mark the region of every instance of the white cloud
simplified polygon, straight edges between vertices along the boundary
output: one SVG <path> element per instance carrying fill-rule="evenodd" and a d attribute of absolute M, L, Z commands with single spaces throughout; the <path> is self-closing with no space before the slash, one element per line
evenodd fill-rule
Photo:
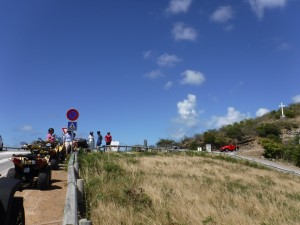
<path fill-rule="evenodd" d="M 224 116 L 216 117 L 218 116 L 213 116 L 210 122 L 209 121 L 209 125 L 214 127 L 219 128 L 226 125 L 233 124 L 234 122 L 238 122 L 245 119 L 250 117 L 249 115 L 243 114 L 236 110 L 235 109 L 234 107 L 228 107 L 227 110 L 227 114 Z"/>
<path fill-rule="evenodd" d="M 28 125 L 24 125 L 18 130 L 25 132 L 29 132 L 33 130 L 32 126 Z"/>
<path fill-rule="evenodd" d="M 197 103 L 196 96 L 192 94 L 188 94 L 187 99 L 182 100 L 184 101 L 179 101 L 177 104 L 177 109 L 178 117 L 174 119 L 173 120 L 173 126 L 171 129 L 171 136 L 176 139 L 183 138 L 185 135 L 192 134 L 197 130 L 199 124 L 198 117 L 197 108 L 196 110 Z"/>
<path fill-rule="evenodd" d="M 287 3 L 288 0 L 248 0 L 250 4 L 253 11 L 254 11 L 258 18 L 263 18 L 265 9 L 279 8 L 283 8 Z"/>
<path fill-rule="evenodd" d="M 174 64 L 180 62 L 181 60 L 180 58 L 175 55 L 166 54 L 166 53 L 158 57 L 157 62 L 159 66 L 174 66 Z"/>
<path fill-rule="evenodd" d="M 221 7 L 220 7 L 215 11 L 214 12 L 211 16 L 211 20 L 218 23 L 224 23 L 233 18 L 233 11 L 231 6 L 223 6 Z"/>
<path fill-rule="evenodd" d="M 192 2 L 192 0 L 171 0 L 167 9 L 166 10 L 167 13 L 173 14 L 186 13 L 188 10 Z"/>
<path fill-rule="evenodd" d="M 151 58 L 152 54 L 152 50 L 148 50 L 148 51 L 143 52 L 143 58 L 145 59 L 147 59 Z"/>
<path fill-rule="evenodd" d="M 150 72 L 145 74 L 145 77 L 152 79 L 157 79 L 155 78 L 162 77 L 163 76 L 162 72 L 159 70 L 154 70 L 150 71 Z"/>
<path fill-rule="evenodd" d="M 265 108 L 259 108 L 256 112 L 256 117 L 260 117 L 270 112 L 271 111 Z"/>
<path fill-rule="evenodd" d="M 177 22 L 179 23 L 175 23 L 173 28 L 172 31 L 173 37 L 176 41 L 185 40 L 191 41 L 195 41 L 197 37 L 197 33 L 195 29 L 191 27 L 190 27 L 185 24 L 181 22 Z"/>
<path fill-rule="evenodd" d="M 179 117 L 177 119 L 177 123 L 179 123 L 185 126 L 186 127 L 191 128 L 197 126 L 198 122 L 198 114 L 196 110 L 196 96 L 191 94 L 188 94 L 188 97 L 182 101 L 177 103 L 177 108 Z"/>
<path fill-rule="evenodd" d="M 173 82 L 171 81 L 169 81 L 165 84 L 164 89 L 166 90 L 170 89 L 173 85 Z"/>
<path fill-rule="evenodd" d="M 293 103 L 300 103 L 300 94 L 298 95 L 297 95 L 293 97 L 292 98 Z"/>
<path fill-rule="evenodd" d="M 205 78 L 203 74 L 201 72 L 197 71 L 189 70 L 187 70 L 181 74 L 184 77 L 182 81 L 181 80 L 181 84 L 197 85 L 201 85 L 205 80 Z"/>

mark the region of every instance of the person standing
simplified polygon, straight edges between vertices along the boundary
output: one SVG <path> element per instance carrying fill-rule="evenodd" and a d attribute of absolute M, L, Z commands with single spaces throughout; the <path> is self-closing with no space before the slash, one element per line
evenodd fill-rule
<path fill-rule="evenodd" d="M 88 142 L 87 140 L 89 147 L 89 149 L 92 150 L 95 148 L 95 144 L 93 132 L 91 131 L 88 137 Z"/>
<path fill-rule="evenodd" d="M 67 156 L 69 153 L 70 155 L 73 146 L 72 145 L 74 137 L 74 133 L 71 131 L 67 131 L 66 135 L 65 133 L 63 137 L 63 141 L 66 151 Z"/>
<path fill-rule="evenodd" d="M 109 150 L 111 150 L 110 145 L 111 145 L 112 137 L 110 133 L 111 132 L 107 132 L 106 136 L 105 137 L 106 146 L 109 146 Z"/>
<path fill-rule="evenodd" d="M 98 135 L 97 140 L 96 147 L 99 152 L 102 143 L 102 139 L 103 139 L 102 135 L 100 131 L 97 131 L 97 137 Z"/>

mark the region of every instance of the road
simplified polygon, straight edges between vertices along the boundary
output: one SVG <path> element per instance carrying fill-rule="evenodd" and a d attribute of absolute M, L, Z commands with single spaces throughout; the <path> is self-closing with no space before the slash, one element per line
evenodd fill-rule
<path fill-rule="evenodd" d="M 9 168 L 10 168 L 14 167 L 13 163 L 10 160 L 10 156 L 11 158 L 12 154 L 17 154 L 28 153 L 28 151 L 13 149 L 9 149 L 11 150 L 6 150 L 0 151 L 0 174 L 3 176 L 5 176 Z"/>
<path fill-rule="evenodd" d="M 217 154 L 225 154 L 230 156 L 233 157 L 250 161 L 265 165 L 265 166 L 270 167 L 274 169 L 278 170 L 282 172 L 294 174 L 298 176 L 300 176 L 300 168 L 286 163 L 280 163 L 276 162 L 263 158 L 259 158 L 241 155 L 238 154 L 238 151 L 227 152 L 223 152 L 215 151 L 212 153 Z"/>

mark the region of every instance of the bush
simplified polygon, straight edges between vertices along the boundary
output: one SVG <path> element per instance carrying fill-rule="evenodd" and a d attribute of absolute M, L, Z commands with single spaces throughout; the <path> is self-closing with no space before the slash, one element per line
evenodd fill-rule
<path fill-rule="evenodd" d="M 260 140 L 260 143 L 263 147 L 265 151 L 264 152 L 264 157 L 269 158 L 279 159 L 283 158 L 283 153 L 284 153 L 282 144 L 270 139 L 265 138 Z"/>
<path fill-rule="evenodd" d="M 265 124 L 264 124 L 260 126 L 258 126 L 256 130 L 257 130 L 259 136 L 262 137 L 267 137 L 269 135 L 274 135 L 279 137 L 281 135 L 281 131 L 279 126 L 277 124 L 271 123 L 267 123 Z"/>

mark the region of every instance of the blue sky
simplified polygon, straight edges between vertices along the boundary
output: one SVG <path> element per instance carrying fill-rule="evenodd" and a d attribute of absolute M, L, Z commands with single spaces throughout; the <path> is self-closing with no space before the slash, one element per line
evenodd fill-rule
<path fill-rule="evenodd" d="M 1 93 L 0 132 L 7 146 L 18 146 L 20 141 L 30 141 L 40 137 L 45 138 L 49 127 L 53 127 L 57 136 L 62 134 L 61 128 L 66 127 L 68 122 L 66 115 L 67 109 L 76 108 L 79 112 L 77 136 L 87 138 L 90 131 L 100 130 L 103 134 L 110 131 L 114 140 L 127 145 L 143 144 L 145 138 L 149 145 L 154 144 L 161 138 L 179 140 L 185 136 L 191 137 L 199 133 L 248 118 L 254 118 L 272 110 L 278 110 L 281 102 L 286 105 L 300 102 L 300 91 L 299 86 L 300 76 L 300 1 L 296 0 L 162 0 L 126 0 L 94 1 L 62 0 L 24 1 L 15 1 L 0 1 L 0 61 Z"/>

